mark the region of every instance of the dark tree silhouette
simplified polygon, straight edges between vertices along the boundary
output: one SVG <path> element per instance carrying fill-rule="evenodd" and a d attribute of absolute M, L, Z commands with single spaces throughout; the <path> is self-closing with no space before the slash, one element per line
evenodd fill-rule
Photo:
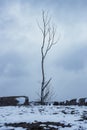
<path fill-rule="evenodd" d="M 50 94 L 50 90 L 49 85 L 51 81 L 51 78 L 48 79 L 50 80 L 46 80 L 45 73 L 45 68 L 44 66 L 46 58 L 47 55 L 53 46 L 54 45 L 58 42 L 56 40 L 55 42 L 55 37 L 56 31 L 55 26 L 51 24 L 51 18 L 47 15 L 49 14 L 44 11 L 42 11 L 42 26 L 41 26 L 38 24 L 40 31 L 41 29 L 42 37 L 41 52 L 41 66 L 42 78 L 41 87 L 40 100 L 41 104 L 44 104 L 45 100 L 46 101 Z"/>

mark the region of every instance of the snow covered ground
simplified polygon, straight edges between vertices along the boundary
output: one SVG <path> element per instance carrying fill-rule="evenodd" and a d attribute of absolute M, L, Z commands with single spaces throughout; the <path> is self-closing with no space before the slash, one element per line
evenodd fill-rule
<path fill-rule="evenodd" d="M 0 130 L 12 130 L 14 127 L 14 130 L 27 130 L 26 128 L 18 127 L 9 126 L 5 126 L 5 123 L 9 124 L 10 123 L 17 123 L 24 122 L 28 123 L 39 122 L 54 122 L 58 123 L 56 122 L 64 123 L 66 125 L 70 124 L 72 126 L 70 127 L 64 127 L 56 125 L 50 125 L 50 128 L 53 127 L 59 130 L 87 130 L 87 106 L 55 106 L 51 105 L 45 106 L 37 106 L 31 105 L 33 106 L 24 107 L 26 106 L 16 107 L 10 107 L 12 106 L 6 107 L 0 107 Z M 45 125 L 46 124 L 40 124 L 43 125 L 44 129 L 47 129 Z"/>

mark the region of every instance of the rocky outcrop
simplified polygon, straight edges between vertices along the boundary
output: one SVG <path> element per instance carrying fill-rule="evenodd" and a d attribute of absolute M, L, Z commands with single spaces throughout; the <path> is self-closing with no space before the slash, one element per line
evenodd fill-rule
<path fill-rule="evenodd" d="M 86 105 L 87 107 L 87 98 L 80 98 L 78 102 L 78 105 Z"/>
<path fill-rule="evenodd" d="M 16 106 L 25 105 L 29 105 L 29 100 L 27 96 L 11 96 L 7 97 L 0 97 L 0 106 Z"/>
<path fill-rule="evenodd" d="M 77 105 L 77 99 L 73 99 L 69 101 L 67 99 L 65 103 L 67 105 Z"/>
<path fill-rule="evenodd" d="M 81 98 L 77 100 L 77 99 L 68 100 L 60 102 L 55 101 L 57 102 L 53 102 L 53 105 L 76 105 L 83 106 L 81 105 L 87 106 L 87 98 Z"/>

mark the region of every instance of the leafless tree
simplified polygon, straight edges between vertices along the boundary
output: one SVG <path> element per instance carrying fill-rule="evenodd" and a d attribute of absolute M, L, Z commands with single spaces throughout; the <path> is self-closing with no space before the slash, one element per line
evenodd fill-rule
<path fill-rule="evenodd" d="M 40 30 L 41 30 L 42 36 L 41 51 L 41 66 L 42 78 L 41 87 L 40 100 L 41 104 L 45 104 L 44 103 L 49 96 L 50 94 L 50 90 L 49 86 L 51 81 L 51 78 L 48 79 L 50 80 L 46 80 L 45 73 L 45 66 L 44 66 L 46 58 L 47 55 L 53 46 L 54 45 L 58 42 L 56 41 L 55 40 L 56 29 L 55 27 L 52 23 L 51 25 L 51 17 L 49 17 L 47 12 L 43 11 L 42 12 L 42 25 L 41 27 L 39 23 L 38 25 Z"/>

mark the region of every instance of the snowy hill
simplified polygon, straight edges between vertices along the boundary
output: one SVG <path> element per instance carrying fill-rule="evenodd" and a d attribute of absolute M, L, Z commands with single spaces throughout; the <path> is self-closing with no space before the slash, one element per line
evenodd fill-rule
<path fill-rule="evenodd" d="M 0 130 L 87 130 L 87 106 L 55 106 L 51 105 L 37 106 L 31 105 L 33 106 L 19 106 L 21 107 L 16 106 L 0 107 Z"/>
<path fill-rule="evenodd" d="M 28 97 L 24 96 L 13 96 L 9 97 L 1 97 L 0 100 L 0 130 L 87 130 L 87 98 L 83 98 L 77 99 L 68 100 L 61 102 L 48 102 L 41 106 L 40 103 L 41 102 L 29 102 L 29 101 Z"/>

